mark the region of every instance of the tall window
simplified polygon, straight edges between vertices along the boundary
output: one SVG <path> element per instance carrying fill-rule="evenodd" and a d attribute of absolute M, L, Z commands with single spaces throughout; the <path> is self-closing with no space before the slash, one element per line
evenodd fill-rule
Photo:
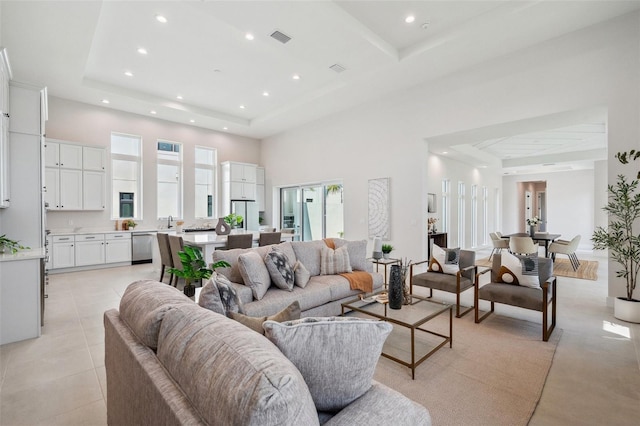
<path fill-rule="evenodd" d="M 478 247 L 478 203 L 477 185 L 473 184 L 471 187 L 471 247 Z"/>
<path fill-rule="evenodd" d="M 442 232 L 450 232 L 450 195 L 451 197 L 450 181 L 447 179 L 443 179 L 442 184 Z"/>
<path fill-rule="evenodd" d="M 489 218 L 488 211 L 488 189 L 485 185 L 482 188 L 482 205 L 483 219 L 483 223 L 482 236 L 483 234 L 482 243 L 484 245 L 488 245 L 489 241 L 488 240 L 489 229 L 488 218 Z"/>
<path fill-rule="evenodd" d="M 217 153 L 216 149 L 203 147 L 195 147 L 195 218 L 212 218 L 216 216 L 217 207 L 215 204 L 216 195 L 215 186 L 215 182 L 217 158 Z"/>
<path fill-rule="evenodd" d="M 500 195 L 499 188 L 495 188 L 494 191 L 495 197 L 494 202 L 495 204 L 494 209 L 495 207 L 494 220 L 494 230 L 500 230 L 500 211 L 501 213 L 500 206 Z"/>
<path fill-rule="evenodd" d="M 330 237 L 342 237 L 344 233 L 343 194 L 343 184 L 328 183 L 309 186 L 305 186 L 282 188 L 280 192 L 281 198 L 281 228 L 293 228 L 303 242 Z"/>
<path fill-rule="evenodd" d="M 465 182 L 459 182 L 458 185 L 458 245 L 461 249 L 465 247 L 465 219 L 466 221 L 465 212 Z"/>
<path fill-rule="evenodd" d="M 165 219 L 171 216 L 174 218 L 182 218 L 182 150 L 181 144 L 167 141 L 158 140 L 157 145 L 157 214 L 159 219 Z"/>
<path fill-rule="evenodd" d="M 142 219 L 142 194 L 141 185 L 142 157 L 141 153 L 142 141 L 140 136 L 129 135 L 117 133 L 111 133 L 112 191 L 112 210 L 111 215 L 112 219 L 131 218 Z"/>

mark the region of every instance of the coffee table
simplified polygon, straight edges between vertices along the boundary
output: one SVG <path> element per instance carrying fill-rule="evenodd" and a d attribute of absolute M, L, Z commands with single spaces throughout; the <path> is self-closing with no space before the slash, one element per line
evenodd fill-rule
<path fill-rule="evenodd" d="M 415 368 L 439 349 L 448 343 L 451 348 L 453 332 L 452 326 L 453 310 L 451 304 L 436 302 L 421 296 L 411 295 L 412 300 L 410 305 L 402 305 L 401 309 L 397 310 L 388 308 L 388 303 L 382 303 L 375 301 L 371 295 L 363 300 L 358 298 L 342 303 L 342 316 L 349 310 L 357 312 L 410 329 L 411 339 L 411 362 L 401 359 L 383 351 L 381 355 L 411 369 L 412 373 L 412 379 L 415 379 Z M 420 331 L 443 338 L 443 341 L 425 355 L 416 360 L 416 331 Z M 449 335 L 447 336 L 421 327 L 430 320 L 449 311 Z M 378 296 L 383 291 L 372 294 Z"/>

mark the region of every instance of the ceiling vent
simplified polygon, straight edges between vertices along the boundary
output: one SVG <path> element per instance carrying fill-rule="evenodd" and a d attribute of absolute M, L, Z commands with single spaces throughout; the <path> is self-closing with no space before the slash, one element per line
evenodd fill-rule
<path fill-rule="evenodd" d="M 340 73 L 346 70 L 346 68 L 345 67 L 337 63 L 329 67 L 331 69 L 337 73 Z"/>
<path fill-rule="evenodd" d="M 277 30 L 270 35 L 270 36 L 276 40 L 284 44 L 285 44 L 291 40 L 291 37 L 290 37 L 283 33 Z"/>

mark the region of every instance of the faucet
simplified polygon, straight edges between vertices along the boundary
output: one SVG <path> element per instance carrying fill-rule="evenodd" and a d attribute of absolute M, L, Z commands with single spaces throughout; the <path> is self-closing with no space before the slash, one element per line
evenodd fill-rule
<path fill-rule="evenodd" d="M 168 229 L 172 228 L 172 227 L 171 223 L 173 219 L 171 215 L 169 215 L 168 218 L 168 223 L 167 227 Z"/>

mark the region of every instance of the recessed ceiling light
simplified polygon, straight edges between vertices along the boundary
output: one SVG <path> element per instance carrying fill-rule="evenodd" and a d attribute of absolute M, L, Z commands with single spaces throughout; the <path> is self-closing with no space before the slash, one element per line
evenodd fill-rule
<path fill-rule="evenodd" d="M 189 123 L 195 123 L 195 120 L 193 119 L 188 120 L 191 122 Z"/>
<path fill-rule="evenodd" d="M 156 113 L 156 111 L 155 110 L 151 110 L 150 113 L 150 114 L 155 115 Z"/>
<path fill-rule="evenodd" d="M 110 103 L 108 99 L 102 99 L 101 103 L 102 102 L 104 104 L 108 104 Z"/>
<path fill-rule="evenodd" d="M 409 15 L 405 18 L 405 22 L 408 23 L 413 23 L 415 20 L 415 16 L 411 15 Z"/>
<path fill-rule="evenodd" d="M 250 33 L 246 33 L 245 36 L 246 39 L 252 41 L 250 40 L 254 40 L 254 35 Z"/>
<path fill-rule="evenodd" d="M 130 71 L 125 71 L 124 74 L 125 76 L 132 77 L 133 75 L 134 74 Z"/>
<path fill-rule="evenodd" d="M 443 151 L 442 154 L 446 154 L 444 155 L 448 154 L 448 151 Z"/>
<path fill-rule="evenodd" d="M 228 127 L 223 127 L 223 130 L 228 130 Z"/>
<path fill-rule="evenodd" d="M 177 94 L 176 99 L 181 100 L 184 98 L 180 95 L 178 95 Z"/>
<path fill-rule="evenodd" d="M 241 109 L 245 109 L 245 106 L 244 105 L 240 105 L 239 108 Z"/>
<path fill-rule="evenodd" d="M 167 18 L 159 14 L 155 16 L 156 20 L 161 23 L 167 23 Z"/>
<path fill-rule="evenodd" d="M 301 77 L 299 76 L 301 75 L 295 74 L 291 77 L 295 80 L 300 80 Z"/>
<path fill-rule="evenodd" d="M 269 96 L 269 92 L 265 91 L 261 94 L 266 97 L 267 97 Z"/>
<path fill-rule="evenodd" d="M 138 48 L 137 52 L 140 54 L 145 55 L 148 53 L 146 49 L 142 47 Z"/>

